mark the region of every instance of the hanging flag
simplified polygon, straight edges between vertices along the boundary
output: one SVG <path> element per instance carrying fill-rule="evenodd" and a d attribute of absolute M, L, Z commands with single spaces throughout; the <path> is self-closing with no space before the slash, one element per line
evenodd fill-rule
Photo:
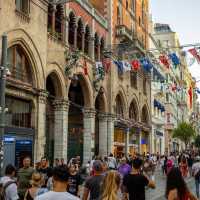
<path fill-rule="evenodd" d="M 111 66 L 111 59 L 109 58 L 104 58 L 103 61 L 103 66 L 105 70 L 106 73 L 109 73 Z"/>
<path fill-rule="evenodd" d="M 180 65 L 180 59 L 177 57 L 176 53 L 171 53 L 170 55 L 169 53 L 169 58 L 170 58 L 172 62 L 175 66 Z"/>
<path fill-rule="evenodd" d="M 84 59 L 83 67 L 84 71 L 84 74 L 87 75 L 88 75 L 88 71 L 87 62 L 85 58 Z"/>
<path fill-rule="evenodd" d="M 104 67 L 103 66 L 102 62 L 96 62 L 96 79 L 101 80 L 103 80 L 105 75 Z"/>
<path fill-rule="evenodd" d="M 135 60 L 137 59 L 133 60 L 131 63 L 132 67 L 132 70 L 138 71 L 139 70 L 141 65 L 140 64 L 139 60 Z"/>
<path fill-rule="evenodd" d="M 119 74 L 123 74 L 123 62 L 121 61 L 114 61 L 114 63 L 117 67 L 118 68 L 118 72 Z"/>
<path fill-rule="evenodd" d="M 170 64 L 167 57 L 165 55 L 161 55 L 160 57 L 159 55 L 159 59 L 162 64 L 169 69 L 170 68 Z"/>
<path fill-rule="evenodd" d="M 129 62 L 125 61 L 123 61 L 123 72 L 131 71 L 131 64 Z"/>
<path fill-rule="evenodd" d="M 200 56 L 196 49 L 194 47 L 193 49 L 189 49 L 188 51 L 191 55 L 192 53 L 192 55 L 197 61 L 199 65 L 200 63 Z"/>
<path fill-rule="evenodd" d="M 148 58 L 144 58 L 140 59 L 140 62 L 145 71 L 150 72 L 153 67 L 153 65 Z"/>
<path fill-rule="evenodd" d="M 193 94 L 192 90 L 192 86 L 191 85 L 188 91 L 189 96 L 190 108 L 192 108 L 192 98 Z"/>

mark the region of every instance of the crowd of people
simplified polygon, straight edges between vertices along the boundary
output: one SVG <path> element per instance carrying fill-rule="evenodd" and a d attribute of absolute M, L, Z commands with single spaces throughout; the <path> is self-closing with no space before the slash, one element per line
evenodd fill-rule
<path fill-rule="evenodd" d="M 154 189 L 156 187 L 155 178 L 155 171 L 161 168 L 163 175 L 167 177 L 166 186 L 166 199 L 171 200 L 196 200 L 199 196 L 200 172 L 200 157 L 197 155 L 186 152 L 179 155 L 172 153 L 168 156 L 161 156 L 158 154 L 151 155 L 148 153 L 142 156 L 140 155 L 116 158 L 111 154 L 103 158 L 96 156 L 84 166 L 81 165 L 81 160 L 80 156 L 70 159 L 67 164 L 63 159 L 56 159 L 53 167 L 50 166 L 48 160 L 44 156 L 40 161 L 35 163 L 34 168 L 31 165 L 31 160 L 28 156 L 23 159 L 23 167 L 17 170 L 14 166 L 10 165 L 6 166 L 5 171 L 5 176 L 1 177 L 0 199 L 11 200 L 79 200 L 77 199 L 90 200 L 145 200 L 145 188 L 150 188 Z M 191 193 L 187 187 L 185 179 L 190 176 L 194 176 L 196 187 L 196 194 L 197 198 Z"/>

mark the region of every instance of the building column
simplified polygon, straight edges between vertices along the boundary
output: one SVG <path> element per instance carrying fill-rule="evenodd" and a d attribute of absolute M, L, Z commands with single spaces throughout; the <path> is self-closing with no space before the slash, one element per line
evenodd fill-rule
<path fill-rule="evenodd" d="M 114 141 L 114 123 L 115 119 L 113 115 L 109 115 L 108 118 L 108 125 L 107 129 L 108 127 L 107 135 L 108 133 L 107 138 L 108 143 L 107 145 L 108 150 L 107 148 L 108 155 L 110 153 L 113 153 Z"/>
<path fill-rule="evenodd" d="M 69 31 L 69 21 L 68 17 L 66 17 L 64 29 L 65 35 L 65 43 L 68 44 L 68 41 L 69 37 L 68 39 L 69 35 L 68 33 Z"/>
<path fill-rule="evenodd" d="M 37 119 L 38 119 L 37 123 L 38 125 L 37 130 L 37 135 L 35 143 L 35 160 L 39 160 L 43 157 L 45 153 L 46 135 L 46 101 L 48 94 L 49 93 L 45 90 L 41 90 L 39 91 L 38 104 L 38 115 Z"/>
<path fill-rule="evenodd" d="M 68 113 L 69 105 L 68 101 L 64 100 L 55 100 L 54 102 L 55 116 L 54 135 L 54 158 L 64 158 L 65 161 L 67 161 L 67 148 L 68 124 Z"/>
<path fill-rule="evenodd" d="M 125 135 L 126 133 L 125 138 L 125 155 L 128 156 L 129 152 L 129 140 L 130 130 L 131 129 L 127 128 L 126 132 Z"/>
<path fill-rule="evenodd" d="M 83 163 L 85 164 L 92 159 L 93 154 L 94 155 L 95 135 L 95 110 L 91 109 L 84 109 L 84 116 L 83 120 L 84 126 L 83 147 Z"/>
<path fill-rule="evenodd" d="M 82 42 L 81 49 L 84 54 L 85 46 L 85 32 L 84 31 L 80 34 L 82 34 Z"/>
<path fill-rule="evenodd" d="M 74 28 L 74 49 L 78 48 L 77 47 L 77 26 L 75 24 L 73 28 Z M 70 27 L 69 26 L 69 28 L 70 28 Z"/>
<path fill-rule="evenodd" d="M 89 55 L 94 61 L 94 37 L 90 37 L 89 44 Z"/>
<path fill-rule="evenodd" d="M 107 152 L 108 154 L 107 150 L 108 138 L 107 139 L 108 132 L 107 134 L 108 130 L 107 115 L 103 114 L 99 114 L 98 116 L 99 120 L 99 154 L 102 156 L 107 156 Z"/>

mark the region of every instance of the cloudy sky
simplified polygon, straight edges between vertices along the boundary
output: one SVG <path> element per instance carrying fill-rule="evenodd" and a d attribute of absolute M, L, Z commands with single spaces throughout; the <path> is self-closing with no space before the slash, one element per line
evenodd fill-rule
<path fill-rule="evenodd" d="M 171 27 L 173 31 L 177 32 L 180 39 L 180 41 L 182 45 L 187 44 L 200 43 L 200 0 L 150 0 L 151 7 L 151 12 L 153 19 L 154 22 L 161 23 L 165 23 L 170 24 Z M 194 77 L 198 80 L 200 80 L 200 66 L 196 63 L 190 67 L 190 71 L 191 71 L 193 77 Z M 200 89 L 200 83 L 199 81 L 198 86 Z"/>

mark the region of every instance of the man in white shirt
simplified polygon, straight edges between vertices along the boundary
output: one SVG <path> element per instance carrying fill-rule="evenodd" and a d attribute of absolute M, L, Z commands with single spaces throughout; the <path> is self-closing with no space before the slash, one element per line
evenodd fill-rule
<path fill-rule="evenodd" d="M 115 158 L 111 152 L 108 158 L 108 166 L 110 170 L 116 170 L 117 168 L 117 163 Z"/>
<path fill-rule="evenodd" d="M 5 176 L 1 178 L 0 184 L 1 183 L 5 192 L 5 199 L 8 200 L 18 200 L 19 198 L 17 190 L 17 186 L 16 181 L 12 178 L 14 178 L 16 174 L 16 170 L 15 167 L 9 164 L 9 165 L 6 166 L 5 172 Z"/>
<path fill-rule="evenodd" d="M 193 164 L 192 169 L 192 174 L 194 177 L 195 178 L 196 192 L 197 197 L 199 198 L 199 191 L 200 177 L 200 158 L 198 155 L 195 160 L 197 161 Z"/>
<path fill-rule="evenodd" d="M 70 193 L 66 192 L 66 190 L 68 183 L 69 174 L 66 169 L 65 167 L 59 166 L 60 167 L 55 167 L 53 170 L 53 191 L 48 192 L 42 195 L 36 197 L 35 200 L 78 200 L 80 199 L 75 196 L 71 195 Z"/>

